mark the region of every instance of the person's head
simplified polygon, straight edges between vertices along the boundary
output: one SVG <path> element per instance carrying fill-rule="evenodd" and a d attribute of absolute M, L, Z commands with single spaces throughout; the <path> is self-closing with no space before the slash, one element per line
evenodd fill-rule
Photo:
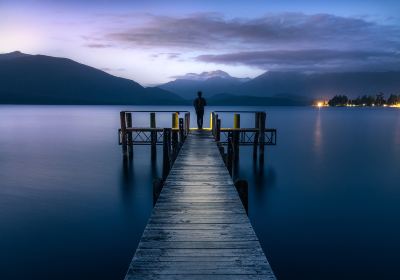
<path fill-rule="evenodd" d="M 200 91 L 199 90 L 197 94 L 199 98 L 200 97 L 202 96 L 202 92 Z"/>

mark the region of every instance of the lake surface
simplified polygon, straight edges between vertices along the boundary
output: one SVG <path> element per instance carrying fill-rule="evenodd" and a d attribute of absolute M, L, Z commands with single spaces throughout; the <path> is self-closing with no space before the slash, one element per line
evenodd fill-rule
<path fill-rule="evenodd" d="M 278 129 L 277 146 L 266 146 L 265 164 L 262 168 L 252 161 L 251 147 L 241 148 L 240 177 L 249 181 L 249 218 L 278 279 L 400 279 L 400 169 L 400 110 L 395 108 L 363 108 L 245 107 L 217 108 L 207 107 L 208 111 L 217 110 L 265 110 L 267 114 L 267 126 Z M 151 110 L 192 110 L 188 107 L 78 106 L 0 106 L 0 279 L 123 279 L 152 209 L 152 178 L 161 176 L 161 152 L 156 163 L 152 163 L 146 146 L 135 147 L 133 164 L 127 167 L 123 164 L 120 147 L 117 143 L 117 129 L 119 125 L 119 111 L 128 109 Z M 141 126 L 148 125 L 148 115 L 133 116 L 133 124 Z M 170 113 L 156 117 L 159 126 L 170 125 Z M 242 127 L 251 126 L 254 122 L 252 115 L 242 115 Z M 223 115 L 223 126 L 232 125 L 231 116 Z"/>

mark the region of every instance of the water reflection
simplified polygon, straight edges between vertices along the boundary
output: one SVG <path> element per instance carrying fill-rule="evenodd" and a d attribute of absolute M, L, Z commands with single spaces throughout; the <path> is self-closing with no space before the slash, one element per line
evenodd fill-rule
<path fill-rule="evenodd" d="M 133 184 L 134 172 L 135 168 L 134 167 L 133 152 L 132 155 L 126 156 L 122 156 L 122 174 L 121 178 L 122 178 L 120 186 L 122 191 L 122 200 L 125 206 L 130 206 L 132 202 L 131 196 L 132 197 L 133 188 L 134 182 Z"/>
<path fill-rule="evenodd" d="M 315 153 L 319 159 L 321 158 L 322 154 L 322 135 L 321 118 L 321 114 L 322 114 L 320 109 L 318 109 L 316 117 L 314 133 L 314 149 Z"/>
<path fill-rule="evenodd" d="M 157 178 L 158 174 L 157 156 L 156 150 L 152 146 L 151 157 L 151 175 L 153 179 L 156 178 Z"/>
<path fill-rule="evenodd" d="M 134 150 L 133 161 L 122 161 L 121 149 L 116 143 L 115 130 L 119 125 L 119 111 L 129 109 L 120 107 L 81 106 L 77 107 L 0 106 L 0 247 L 1 279 L 74 279 L 78 276 L 83 279 L 123 279 L 132 257 L 152 210 L 152 178 L 160 177 L 162 153 L 158 148 L 158 165 L 150 160 L 150 147 L 141 146 Z M 398 183 L 400 179 L 398 168 L 400 157 L 400 111 L 390 110 L 379 112 L 375 109 L 325 109 L 318 112 L 310 108 L 259 108 L 270 112 L 271 127 L 279 128 L 279 141 L 277 147 L 266 147 L 264 166 L 253 162 L 251 147 L 241 147 L 240 172 L 239 176 L 249 181 L 249 212 L 252 223 L 278 279 L 312 278 L 317 279 L 400 279 L 398 267 L 400 203 Z M 318 158 L 318 162 L 311 161 L 312 153 Z M 332 266 L 339 258 L 340 265 Z M 164 123 L 170 124 L 169 116 Z M 18 116 L 18 130 L 15 120 Z M 19 269 L 24 262 L 24 270 Z"/>
<path fill-rule="evenodd" d="M 397 121 L 395 127 L 394 126 L 395 134 L 394 141 L 395 143 L 394 147 L 396 147 L 398 152 L 399 150 L 400 152 L 400 112 L 397 117 Z"/>
<path fill-rule="evenodd" d="M 253 158 L 252 165 L 252 174 L 251 178 L 245 178 L 252 180 L 252 184 L 257 194 L 255 199 L 263 200 L 263 194 L 266 189 L 274 187 L 276 182 L 276 173 L 273 167 L 268 166 L 264 161 L 266 160 L 268 164 L 268 159 L 262 160 L 254 160 Z M 269 155 L 266 153 L 265 158 Z"/>

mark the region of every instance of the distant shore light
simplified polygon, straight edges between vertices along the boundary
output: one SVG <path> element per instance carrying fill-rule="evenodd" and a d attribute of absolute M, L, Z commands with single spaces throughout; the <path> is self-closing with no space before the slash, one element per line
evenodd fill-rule
<path fill-rule="evenodd" d="M 317 101 L 314 103 L 314 107 L 315 106 L 319 108 L 326 107 L 330 106 L 329 105 L 327 101 Z"/>

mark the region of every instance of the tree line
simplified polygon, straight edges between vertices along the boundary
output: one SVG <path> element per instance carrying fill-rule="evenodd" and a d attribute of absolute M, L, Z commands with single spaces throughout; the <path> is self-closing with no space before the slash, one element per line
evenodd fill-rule
<path fill-rule="evenodd" d="M 366 95 L 358 97 L 354 99 L 350 99 L 345 95 L 337 95 L 332 98 L 328 101 L 329 106 L 346 106 L 350 105 L 359 106 L 382 106 L 386 105 L 390 106 L 392 105 L 396 105 L 400 103 L 400 95 L 390 95 L 388 99 L 385 99 L 384 94 L 380 93 L 375 96 L 368 96 Z"/>

